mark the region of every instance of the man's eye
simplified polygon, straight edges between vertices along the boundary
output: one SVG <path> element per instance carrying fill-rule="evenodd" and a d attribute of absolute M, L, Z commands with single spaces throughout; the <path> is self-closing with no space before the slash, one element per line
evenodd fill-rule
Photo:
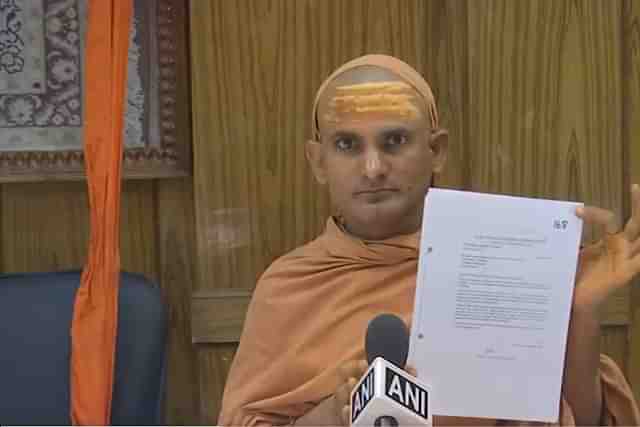
<path fill-rule="evenodd" d="M 399 134 L 393 134 L 388 136 L 387 140 L 387 144 L 391 146 L 395 146 L 404 144 L 408 142 L 408 139 L 406 135 L 398 133 Z"/>
<path fill-rule="evenodd" d="M 353 139 L 349 138 L 340 138 L 335 141 L 335 145 L 338 150 L 341 151 L 350 151 L 354 149 L 355 147 L 355 142 Z"/>

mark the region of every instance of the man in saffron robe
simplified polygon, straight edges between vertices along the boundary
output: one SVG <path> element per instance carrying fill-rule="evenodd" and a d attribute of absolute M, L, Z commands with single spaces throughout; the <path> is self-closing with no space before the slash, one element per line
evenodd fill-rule
<path fill-rule="evenodd" d="M 434 174 L 442 172 L 447 154 L 447 132 L 439 127 L 435 100 L 428 84 L 410 65 L 386 55 L 368 55 L 350 61 L 334 72 L 319 89 L 313 111 L 313 139 L 306 144 L 306 155 L 317 181 L 327 187 L 336 214 L 328 219 L 322 235 L 276 260 L 260 278 L 249 308 L 240 344 L 227 381 L 219 423 L 223 425 L 348 425 L 349 393 L 366 368 L 363 338 L 369 321 L 382 312 L 398 314 L 410 326 L 414 298 L 423 203 Z M 622 230 L 616 225 L 614 213 L 591 206 L 575 212 L 579 217 L 606 230 L 603 240 L 582 250 L 574 295 L 568 343 L 559 425 L 637 425 L 640 421 L 638 408 L 622 372 L 611 359 L 600 353 L 598 313 L 608 296 L 628 283 L 640 269 L 640 190 L 635 187 L 632 191 L 633 216 Z M 517 420 L 476 419 L 434 416 L 434 425 L 527 425 Z"/>

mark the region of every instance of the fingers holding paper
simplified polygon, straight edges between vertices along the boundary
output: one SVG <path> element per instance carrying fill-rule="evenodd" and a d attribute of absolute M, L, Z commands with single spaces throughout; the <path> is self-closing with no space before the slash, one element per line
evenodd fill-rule
<path fill-rule="evenodd" d="M 577 208 L 576 215 L 588 223 L 602 229 L 604 236 L 597 242 L 583 249 L 581 253 L 574 298 L 574 307 L 598 309 L 611 294 L 628 284 L 640 271 L 640 187 L 633 185 L 631 192 L 631 217 L 621 230 L 615 214 L 611 211 L 596 207 Z"/>

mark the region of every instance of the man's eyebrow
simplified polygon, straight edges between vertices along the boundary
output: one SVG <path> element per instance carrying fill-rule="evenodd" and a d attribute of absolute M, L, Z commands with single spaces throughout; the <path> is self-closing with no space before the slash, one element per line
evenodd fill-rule
<path fill-rule="evenodd" d="M 387 136 L 397 134 L 404 134 L 411 133 L 416 131 L 416 127 L 415 126 L 405 125 L 394 125 L 396 126 L 391 126 L 381 129 L 380 134 L 384 136 Z"/>
<path fill-rule="evenodd" d="M 333 139 L 343 138 L 346 139 L 360 139 L 360 137 L 356 132 L 345 130 L 337 130 L 335 131 L 330 133 L 330 138 Z"/>
<path fill-rule="evenodd" d="M 402 133 L 413 133 L 419 130 L 419 126 L 411 124 L 403 124 L 400 123 L 396 124 L 391 124 L 380 129 L 377 134 L 384 137 L 395 134 Z M 349 139 L 362 139 L 362 136 L 358 132 L 346 129 L 338 129 L 325 133 L 329 139 L 336 139 L 340 138 Z"/>

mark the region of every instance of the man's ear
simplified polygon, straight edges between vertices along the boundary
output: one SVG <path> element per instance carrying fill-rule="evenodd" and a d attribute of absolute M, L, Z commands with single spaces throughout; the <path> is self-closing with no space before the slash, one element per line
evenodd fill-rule
<path fill-rule="evenodd" d="M 441 173 L 446 163 L 448 152 L 448 132 L 444 129 L 437 129 L 430 132 L 429 141 L 429 146 L 433 153 L 432 166 L 432 171 L 437 174 Z"/>
<path fill-rule="evenodd" d="M 327 180 L 327 174 L 325 156 L 323 149 L 322 143 L 318 141 L 308 140 L 305 146 L 305 155 L 317 182 L 322 185 L 326 184 Z"/>

